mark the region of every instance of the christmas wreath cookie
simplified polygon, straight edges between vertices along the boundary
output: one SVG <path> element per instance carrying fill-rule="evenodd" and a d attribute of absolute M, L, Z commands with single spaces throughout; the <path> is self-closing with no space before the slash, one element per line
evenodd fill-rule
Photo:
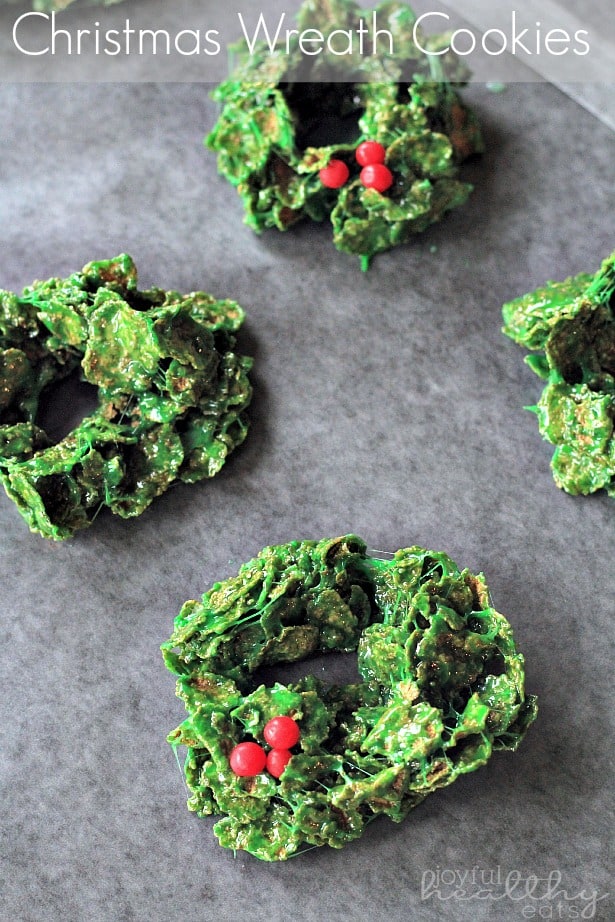
<path fill-rule="evenodd" d="M 327 51 L 315 57 L 302 54 L 297 38 L 290 38 L 288 48 L 271 51 L 268 46 L 259 46 L 213 94 L 223 107 L 218 121 L 205 143 L 218 154 L 218 169 L 239 191 L 245 208 L 245 221 L 257 233 L 272 227 L 284 231 L 302 219 L 332 220 L 334 244 L 338 249 L 359 256 L 364 269 L 374 254 L 405 242 L 466 200 L 472 187 L 458 179 L 459 163 L 483 148 L 476 118 L 462 103 L 444 74 L 459 83 L 467 74 L 446 48 L 447 36 L 422 37 L 419 48 L 414 40 L 415 15 L 407 5 L 388 1 L 370 12 L 351 0 L 307 0 L 298 14 L 297 31 L 312 30 L 331 35 L 335 30 L 356 31 L 361 23 L 376 21 L 392 35 L 392 47 L 383 54 L 345 57 Z M 334 140 L 317 140 L 321 135 L 334 134 Z"/>
<path fill-rule="evenodd" d="M 604 488 L 611 497 L 615 495 L 615 252 L 594 275 L 582 274 L 562 282 L 550 282 L 536 291 L 504 305 L 504 333 L 533 352 L 526 360 L 534 372 L 547 382 L 537 406 L 529 408 L 537 414 L 540 434 L 556 447 L 551 463 L 554 478 L 558 486 L 571 494 L 589 494 Z"/>
<path fill-rule="evenodd" d="M 486 763 L 494 749 L 515 750 L 536 713 L 536 699 L 524 693 L 524 659 L 516 650 L 509 622 L 491 606 L 483 578 L 459 569 L 446 554 L 415 547 L 400 550 L 388 560 L 367 556 L 365 542 L 351 535 L 322 541 L 304 541 L 266 548 L 234 577 L 213 585 L 200 601 L 187 601 L 176 620 L 174 633 L 162 648 L 167 667 L 177 676 L 177 689 L 190 715 L 168 738 L 173 747 L 186 746 L 185 776 L 191 795 L 187 806 L 200 815 L 223 815 L 213 828 L 222 846 L 245 850 L 264 860 L 283 860 L 310 846 L 341 846 L 360 836 L 366 825 L 381 813 L 398 822 L 430 793 Z M 266 685 L 259 681 L 259 667 L 302 660 L 315 653 L 356 651 L 361 682 L 330 686 L 310 675 L 295 683 Z"/>
<path fill-rule="evenodd" d="M 124 517 L 138 515 L 175 481 L 194 482 L 216 474 L 233 448 L 244 440 L 248 426 L 244 413 L 252 395 L 248 375 L 252 360 L 235 353 L 235 335 L 245 315 L 233 301 L 220 301 L 201 291 L 185 295 L 160 289 L 138 290 L 136 269 L 130 256 L 122 255 L 110 260 L 91 263 L 66 279 L 55 278 L 28 286 L 20 296 L 0 290 L 0 480 L 32 530 L 48 538 L 63 539 L 89 524 L 102 506 Z M 39 400 L 49 387 L 78 369 L 81 378 L 98 388 L 98 408 L 56 445 L 38 423 Z"/>

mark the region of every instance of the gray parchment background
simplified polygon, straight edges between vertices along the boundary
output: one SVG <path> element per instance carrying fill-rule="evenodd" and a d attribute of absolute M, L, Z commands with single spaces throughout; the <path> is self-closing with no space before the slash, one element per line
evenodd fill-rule
<path fill-rule="evenodd" d="M 558 869 L 568 894 L 611 891 L 592 917 L 612 920 L 613 710 L 614 504 L 605 497 L 571 498 L 556 489 L 549 471 L 550 447 L 540 440 L 534 417 L 521 408 L 536 401 L 541 384 L 523 363 L 523 351 L 501 336 L 500 304 L 546 281 L 596 267 L 614 246 L 613 134 L 554 87 L 514 85 L 498 96 L 474 85 L 467 93 L 483 120 L 489 151 L 464 172 L 477 186 L 469 203 L 410 245 L 377 258 L 368 274 L 332 247 L 329 227 L 306 226 L 257 238 L 242 225 L 239 198 L 216 174 L 215 158 L 200 145 L 216 114 L 203 85 L 3 86 L 0 179 L 1 287 L 12 289 L 126 251 L 134 255 L 143 285 L 205 290 L 240 301 L 249 316 L 239 344 L 255 357 L 252 427 L 248 439 L 213 482 L 173 489 L 140 518 L 127 522 L 105 515 L 71 542 L 55 545 L 29 533 L 10 500 L 0 496 L 2 656 L 2 918 L 24 922 L 149 920 L 386 922 L 521 920 L 531 902 L 421 899 L 421 881 L 428 871 L 486 869 L 543 876 Z M 181 775 L 164 737 L 184 714 L 157 650 L 182 603 L 227 576 L 265 544 L 355 531 L 373 547 L 391 550 L 414 543 L 448 551 L 459 563 L 485 572 L 495 604 L 509 616 L 527 661 L 527 688 L 540 696 L 540 717 L 517 754 L 498 754 L 487 767 L 428 800 L 401 826 L 379 819 L 359 841 L 339 852 L 321 848 L 278 866 L 219 849 L 208 821 L 187 812 Z M 566 920 L 587 901 L 560 898 L 534 906 Z"/>

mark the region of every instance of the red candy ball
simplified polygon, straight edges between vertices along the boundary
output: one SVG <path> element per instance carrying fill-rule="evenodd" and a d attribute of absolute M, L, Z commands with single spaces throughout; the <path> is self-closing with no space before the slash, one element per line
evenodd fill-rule
<path fill-rule="evenodd" d="M 358 145 L 355 156 L 358 163 L 362 166 L 366 166 L 372 164 L 381 164 L 385 162 L 386 150 L 384 146 L 377 142 L 368 140 Z"/>
<path fill-rule="evenodd" d="M 287 749 L 276 749 L 271 750 L 267 755 L 266 766 L 268 771 L 273 777 L 278 778 L 281 776 L 286 766 L 292 757 L 292 753 Z"/>
<path fill-rule="evenodd" d="M 361 171 L 360 176 L 361 183 L 367 188 L 372 188 L 382 193 L 389 189 L 393 183 L 393 176 L 390 170 L 383 164 L 378 163 L 366 165 Z"/>
<path fill-rule="evenodd" d="M 326 188 L 337 189 L 344 185 L 349 176 L 349 169 L 345 162 L 337 159 L 333 159 L 329 161 L 328 165 L 319 171 L 319 176 L 322 183 Z"/>
<path fill-rule="evenodd" d="M 243 777 L 252 777 L 264 771 L 266 765 L 267 757 L 263 748 L 255 742 L 244 742 L 235 746 L 231 752 L 229 760 L 232 771 L 237 775 Z"/>
<path fill-rule="evenodd" d="M 280 749 L 284 750 L 292 748 L 298 741 L 300 737 L 300 730 L 298 724 L 291 718 L 287 716 L 277 716 L 268 721 L 264 728 L 263 734 L 266 742 L 274 749 Z"/>

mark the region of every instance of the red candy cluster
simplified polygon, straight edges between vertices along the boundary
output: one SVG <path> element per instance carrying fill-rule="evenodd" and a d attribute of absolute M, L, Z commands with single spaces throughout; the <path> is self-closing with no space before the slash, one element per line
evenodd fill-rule
<path fill-rule="evenodd" d="M 263 733 L 266 742 L 271 748 L 268 753 L 260 744 L 253 742 L 244 742 L 235 746 L 230 754 L 229 760 L 232 771 L 240 777 L 252 777 L 266 770 L 275 778 L 279 778 L 283 772 L 292 755 L 290 749 L 298 743 L 300 736 L 300 730 L 298 724 L 290 717 L 281 715 L 273 718 L 265 725 Z"/>
<path fill-rule="evenodd" d="M 372 188 L 383 194 L 393 183 L 393 175 L 385 163 L 386 151 L 383 145 L 373 140 L 367 140 L 358 145 L 355 154 L 356 160 L 362 168 L 359 179 L 366 188 Z M 344 161 L 337 159 L 331 159 L 327 166 L 319 171 L 320 180 L 325 187 L 333 189 L 341 188 L 349 178 L 350 172 L 348 167 Z"/>

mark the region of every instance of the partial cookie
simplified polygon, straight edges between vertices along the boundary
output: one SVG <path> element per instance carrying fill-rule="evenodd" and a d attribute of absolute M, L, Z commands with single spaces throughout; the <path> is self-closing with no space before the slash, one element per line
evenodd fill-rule
<path fill-rule="evenodd" d="M 615 496 L 615 252 L 602 265 L 594 276 L 584 273 L 563 282 L 548 282 L 545 287 L 503 305 L 504 334 L 536 353 L 526 358 L 527 365 L 547 383 L 537 406 L 528 408 L 536 412 L 541 436 L 556 446 L 551 463 L 554 479 L 559 487 L 571 494 L 589 494 L 604 488 L 610 496 Z"/>

